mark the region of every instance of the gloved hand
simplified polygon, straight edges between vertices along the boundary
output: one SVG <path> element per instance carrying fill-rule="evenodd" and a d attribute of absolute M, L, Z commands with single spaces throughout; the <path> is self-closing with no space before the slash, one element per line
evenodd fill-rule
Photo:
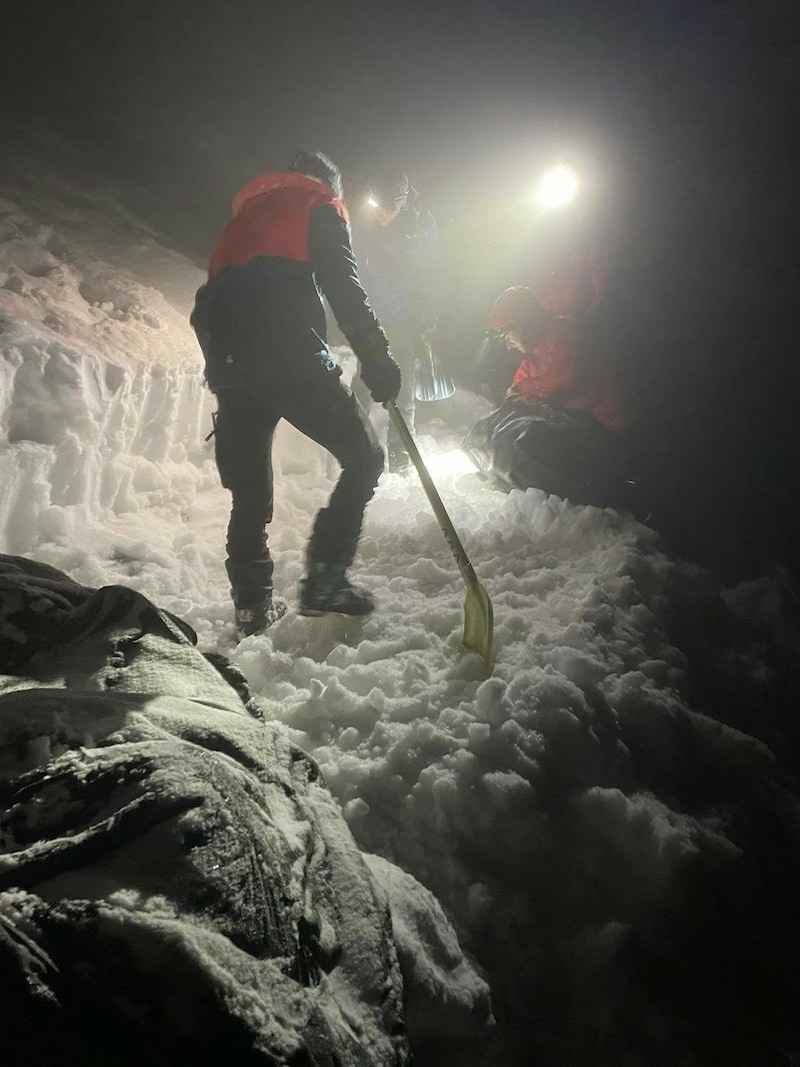
<path fill-rule="evenodd" d="M 362 362 L 360 370 L 360 374 L 374 401 L 379 404 L 395 399 L 398 394 L 401 383 L 401 375 L 400 368 L 388 353 L 387 353 Z"/>

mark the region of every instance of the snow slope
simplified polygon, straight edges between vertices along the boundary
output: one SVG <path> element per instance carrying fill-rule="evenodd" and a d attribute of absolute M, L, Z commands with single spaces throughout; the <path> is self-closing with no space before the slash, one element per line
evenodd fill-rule
<path fill-rule="evenodd" d="M 459 644 L 464 587 L 416 479 L 385 475 L 370 509 L 353 578 L 374 590 L 379 608 L 367 621 L 287 615 L 266 635 L 235 643 L 223 566 L 227 497 L 217 484 L 208 434 L 211 409 L 186 316 L 200 273 L 141 233 L 124 232 L 71 206 L 65 218 L 23 209 L 10 198 L 0 202 L 0 534 L 3 550 L 33 556 L 90 585 L 126 583 L 192 623 L 204 649 L 225 652 L 244 671 L 265 713 L 316 759 L 361 848 L 396 863 L 434 893 L 490 979 L 496 1015 L 504 1032 L 503 1063 L 775 1063 L 798 1047 L 793 1014 L 781 999 L 798 984 L 792 959 L 797 905 L 779 889 L 782 862 L 797 851 L 797 788 L 778 747 L 794 736 L 773 699 L 776 684 L 754 639 L 725 637 L 712 628 L 731 617 L 709 575 L 664 556 L 654 533 L 628 518 L 528 491 L 504 496 L 464 469 L 453 431 L 428 422 L 421 437 L 445 503 L 496 609 L 497 662 L 491 676 Z M 282 426 L 277 444 L 275 517 L 271 531 L 278 590 L 294 598 L 311 519 L 332 488 L 330 465 L 317 448 Z M 707 716 L 690 704 L 691 647 L 678 648 L 669 634 L 679 616 L 702 636 L 709 667 L 741 698 Z M 466 424 L 480 405 L 462 396 L 448 414 L 449 422 Z M 765 919 L 757 938 L 749 924 L 754 913 Z M 406 949 L 413 956 L 414 932 L 404 930 Z M 750 596 L 765 604 L 768 588 Z"/>

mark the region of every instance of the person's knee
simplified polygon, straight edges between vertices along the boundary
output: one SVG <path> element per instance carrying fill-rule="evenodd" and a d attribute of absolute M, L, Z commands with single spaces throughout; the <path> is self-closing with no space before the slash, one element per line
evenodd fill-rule
<path fill-rule="evenodd" d="M 384 470 L 385 462 L 385 455 L 381 446 L 376 441 L 370 448 L 365 458 L 365 472 L 370 488 L 374 490 Z"/>
<path fill-rule="evenodd" d="M 262 525 L 272 521 L 273 502 L 271 486 L 261 483 L 244 486 L 235 486 L 231 492 L 231 521 L 235 523 Z"/>
<path fill-rule="evenodd" d="M 371 496 L 384 470 L 385 460 L 384 452 L 377 441 L 371 441 L 347 458 L 343 464 L 343 473 L 347 474 L 348 480 L 358 481 Z"/>
<path fill-rule="evenodd" d="M 261 473 L 262 469 L 250 450 L 243 446 L 241 442 L 235 438 L 231 439 L 218 433 L 215 454 L 216 464 L 221 484 L 236 496 L 244 497 L 263 495 L 267 492 L 266 475 Z"/>

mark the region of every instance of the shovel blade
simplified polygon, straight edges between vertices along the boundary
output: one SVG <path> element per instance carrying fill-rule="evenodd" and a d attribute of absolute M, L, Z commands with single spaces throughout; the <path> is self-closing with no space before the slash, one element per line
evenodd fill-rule
<path fill-rule="evenodd" d="M 468 649 L 478 652 L 483 658 L 489 670 L 494 662 L 493 631 L 493 607 L 488 594 L 482 584 L 477 580 L 469 583 L 464 608 L 464 628 L 463 643 Z"/>
<path fill-rule="evenodd" d="M 425 402 L 440 401 L 448 398 L 454 394 L 455 387 L 451 377 L 441 362 L 434 353 L 430 345 L 425 344 L 422 348 L 416 362 L 415 396 L 418 401 Z"/>

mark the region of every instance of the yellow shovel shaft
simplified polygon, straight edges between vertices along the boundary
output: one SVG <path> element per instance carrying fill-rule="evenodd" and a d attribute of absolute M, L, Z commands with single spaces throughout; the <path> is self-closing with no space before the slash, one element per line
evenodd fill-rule
<path fill-rule="evenodd" d="M 401 439 L 413 462 L 437 520 L 464 579 L 467 589 L 467 597 L 465 603 L 465 621 L 463 642 L 465 646 L 480 653 L 490 669 L 494 661 L 493 620 L 493 608 L 488 594 L 478 578 L 420 454 L 413 437 L 395 402 L 390 400 L 385 405 Z"/>

